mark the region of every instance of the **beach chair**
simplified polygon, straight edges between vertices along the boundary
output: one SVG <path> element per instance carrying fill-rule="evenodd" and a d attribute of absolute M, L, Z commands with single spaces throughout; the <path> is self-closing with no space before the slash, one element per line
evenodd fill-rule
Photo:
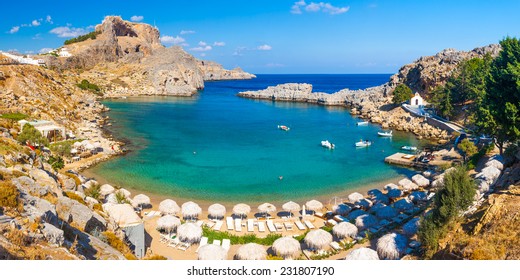
<path fill-rule="evenodd" d="M 235 219 L 235 231 L 240 232 L 242 231 L 242 220 L 240 219 Z"/>
<path fill-rule="evenodd" d="M 336 251 L 342 250 L 341 249 L 341 248 L 339 244 L 335 241 L 334 241 L 330 243 L 330 247 L 334 249 Z"/>
<path fill-rule="evenodd" d="M 309 220 L 305 220 L 304 222 L 306 226 L 310 229 L 314 229 L 315 227 Z"/>
<path fill-rule="evenodd" d="M 217 221 L 214 226 L 213 229 L 216 231 L 220 231 L 223 224 L 223 221 Z"/>
<path fill-rule="evenodd" d="M 267 226 L 270 232 L 276 232 L 277 230 L 272 220 L 267 220 Z"/>
<path fill-rule="evenodd" d="M 258 228 L 259 232 L 265 232 L 265 222 L 261 221 L 258 221 Z"/>
<path fill-rule="evenodd" d="M 182 243 L 176 248 L 183 251 L 185 251 L 190 247 L 191 247 L 192 244 L 190 243 Z"/>
<path fill-rule="evenodd" d="M 295 221 L 295 223 L 298 229 L 301 230 L 306 230 L 306 227 L 299 221 Z"/>
<path fill-rule="evenodd" d="M 204 223 L 204 225 L 211 229 L 212 228 L 214 227 L 216 223 L 212 221 L 208 221 Z"/>
<path fill-rule="evenodd" d="M 213 240 L 213 243 L 212 244 L 220 246 L 221 244 L 221 240 Z"/>
<path fill-rule="evenodd" d="M 199 245 L 196 250 L 195 252 L 199 252 L 197 251 L 201 248 L 200 247 L 205 245 L 208 244 L 208 237 L 202 237 L 199 243 Z"/>
<path fill-rule="evenodd" d="M 222 247 L 227 250 L 231 249 L 230 248 L 230 239 L 223 239 L 222 242 Z"/>
<path fill-rule="evenodd" d="M 227 230 L 234 230 L 234 226 L 233 219 L 232 217 L 227 217 L 226 220 Z"/>
<path fill-rule="evenodd" d="M 336 222 L 340 223 L 341 222 L 346 221 L 346 220 L 343 216 L 339 215 L 335 215 L 333 218 Z"/>
<path fill-rule="evenodd" d="M 275 225 L 277 231 L 282 231 L 284 227 L 282 223 L 277 223 L 279 222 L 273 224 Z"/>
<path fill-rule="evenodd" d="M 167 245 L 167 246 L 175 248 L 181 243 L 179 238 L 177 235 L 174 239 L 170 240 L 168 244 Z"/>
<path fill-rule="evenodd" d="M 202 227 L 203 223 L 203 221 L 202 220 L 198 220 L 196 223 L 197 226 Z"/>
<path fill-rule="evenodd" d="M 293 223 L 291 222 L 284 222 L 284 227 L 285 225 L 286 230 L 291 231 L 293 230 L 293 225 L 292 227 Z"/>
<path fill-rule="evenodd" d="M 334 219 L 330 219 L 326 222 L 332 226 L 334 226 L 338 224 L 339 223 L 334 220 Z"/>
<path fill-rule="evenodd" d="M 248 219 L 247 222 L 247 231 L 250 232 L 254 232 L 254 220 L 252 219 Z"/>
<path fill-rule="evenodd" d="M 160 241 L 161 243 L 165 243 L 165 244 L 169 242 L 172 239 L 171 236 L 164 234 L 160 234 Z"/>

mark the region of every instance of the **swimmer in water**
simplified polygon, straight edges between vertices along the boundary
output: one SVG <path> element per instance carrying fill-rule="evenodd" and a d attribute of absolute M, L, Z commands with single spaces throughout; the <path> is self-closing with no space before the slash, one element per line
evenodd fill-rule
<path fill-rule="evenodd" d="M 283 176 L 279 176 L 279 180 L 283 180 Z"/>

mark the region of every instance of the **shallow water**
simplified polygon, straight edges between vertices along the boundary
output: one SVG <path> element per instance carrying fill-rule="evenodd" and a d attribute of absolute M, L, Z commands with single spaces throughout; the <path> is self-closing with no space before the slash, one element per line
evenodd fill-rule
<path fill-rule="evenodd" d="M 412 134 L 395 132 L 393 138 L 383 138 L 376 136 L 381 127 L 374 125 L 356 126 L 358 119 L 351 117 L 346 109 L 338 107 L 326 107 L 310 104 L 263 101 L 245 99 L 235 96 L 240 91 L 261 89 L 284 82 L 307 82 L 313 84 L 314 90 L 331 93 L 344 88 L 358 89 L 382 84 L 388 80 L 389 75 L 259 75 L 257 79 L 246 81 L 207 82 L 205 90 L 191 98 L 160 97 L 132 98 L 107 101 L 103 103 L 111 108 L 109 115 L 113 121 L 112 132 L 116 138 L 125 138 L 132 142 L 126 147 L 133 150 L 126 155 L 98 165 L 89 171 L 113 184 L 190 199 L 251 202 L 293 200 L 312 197 L 328 193 L 336 193 L 412 172 L 407 169 L 394 167 L 384 163 L 384 157 L 397 152 L 402 145 L 421 145 Z M 366 148 L 356 148 L 353 144 L 362 138 L 373 140 L 373 146 Z M 337 149 L 329 150 L 320 146 L 320 141 L 326 139 L 335 144 Z M 290 131 L 282 131 L 276 127 L 280 124 L 290 126 Z"/>

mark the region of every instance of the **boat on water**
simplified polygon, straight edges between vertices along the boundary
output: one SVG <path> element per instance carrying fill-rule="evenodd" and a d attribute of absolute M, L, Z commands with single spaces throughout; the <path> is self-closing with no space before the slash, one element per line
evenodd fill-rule
<path fill-rule="evenodd" d="M 323 140 L 325 141 L 321 141 L 321 146 L 329 149 L 334 149 L 335 147 L 335 145 L 331 143 L 327 140 Z"/>
<path fill-rule="evenodd" d="M 369 122 L 367 121 L 363 121 L 361 122 L 357 122 L 357 126 L 364 126 L 368 125 Z"/>
<path fill-rule="evenodd" d="M 289 131 L 290 129 L 290 128 L 284 125 L 278 125 L 278 128 L 285 131 Z"/>
<path fill-rule="evenodd" d="M 367 140 L 362 140 L 360 141 L 355 143 L 355 146 L 358 147 L 367 147 L 371 145 L 372 143 L 371 141 Z"/>
<path fill-rule="evenodd" d="M 411 151 L 416 151 L 417 149 L 417 147 L 413 146 L 402 146 L 401 148 L 402 150 Z"/>
<path fill-rule="evenodd" d="M 389 132 L 378 132 L 378 135 L 382 137 L 392 137 L 392 131 L 387 131 Z"/>

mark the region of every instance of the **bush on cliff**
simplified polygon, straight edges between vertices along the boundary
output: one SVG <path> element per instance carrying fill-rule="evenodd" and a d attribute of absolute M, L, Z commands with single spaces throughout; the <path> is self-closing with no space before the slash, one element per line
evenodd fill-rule
<path fill-rule="evenodd" d="M 80 82 L 82 83 L 77 84 L 78 87 L 83 90 L 88 90 L 93 92 L 99 95 L 101 94 L 101 89 L 95 84 L 89 82 L 89 81 L 85 79 Z"/>
<path fill-rule="evenodd" d="M 81 35 L 75 38 L 69 39 L 64 42 L 65 45 L 67 45 L 80 42 L 85 41 L 89 39 L 93 39 L 92 40 L 96 39 L 97 35 L 101 34 L 100 33 L 100 32 L 93 31 L 84 35 Z"/>
<path fill-rule="evenodd" d="M 32 145 L 39 144 L 44 146 L 48 145 L 48 139 L 42 136 L 42 134 L 35 128 L 31 125 L 27 123 L 23 127 L 23 128 L 22 132 L 18 135 L 17 139 L 20 143 L 25 144 L 28 142 Z"/>
<path fill-rule="evenodd" d="M 392 101 L 394 104 L 398 105 L 411 99 L 413 96 L 412 90 L 406 85 L 404 84 L 399 84 L 395 89 L 393 92 L 393 96 Z"/>
<path fill-rule="evenodd" d="M 18 189 L 13 185 L 10 183 L 6 181 L 0 181 L 0 207 L 14 209 L 18 207 L 18 206 L 19 200 L 18 202 L 19 193 Z"/>

